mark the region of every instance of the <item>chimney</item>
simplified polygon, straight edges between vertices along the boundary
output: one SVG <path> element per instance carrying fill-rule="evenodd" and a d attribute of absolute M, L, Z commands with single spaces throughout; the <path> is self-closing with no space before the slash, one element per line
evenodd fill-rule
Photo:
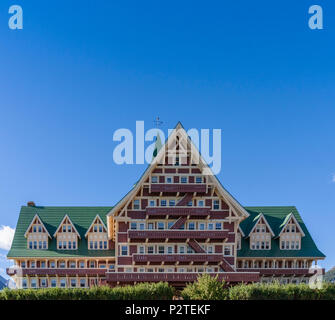
<path fill-rule="evenodd" d="M 27 206 L 34 207 L 35 207 L 35 203 L 32 201 L 28 201 L 27 204 Z"/>

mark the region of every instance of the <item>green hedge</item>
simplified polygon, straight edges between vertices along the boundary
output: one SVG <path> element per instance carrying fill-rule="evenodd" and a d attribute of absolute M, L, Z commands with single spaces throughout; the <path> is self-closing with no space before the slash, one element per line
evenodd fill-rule
<path fill-rule="evenodd" d="M 308 285 L 304 284 L 294 285 L 295 284 L 282 285 L 277 283 L 271 284 L 258 284 L 243 285 L 239 285 L 229 288 L 228 299 L 233 300 L 335 300 L 335 285 L 328 284 L 324 284 L 321 289 L 311 289 Z"/>
<path fill-rule="evenodd" d="M 174 289 L 166 283 L 161 282 L 159 283 L 143 283 L 131 286 L 115 287 L 116 288 L 104 287 L 96 287 L 88 289 L 73 289 L 57 288 L 35 289 L 21 289 L 13 290 L 5 289 L 0 292 L 0 300 L 134 300 L 169 300 L 173 298 L 174 293 Z"/>
<path fill-rule="evenodd" d="M 231 287 L 227 287 L 224 283 L 219 281 L 215 278 L 207 275 L 198 278 L 195 283 L 188 284 L 186 288 L 182 290 L 180 294 L 184 299 L 191 300 L 335 300 L 335 284 L 324 284 L 321 289 L 311 289 L 308 285 L 304 284 L 296 285 L 292 284 L 286 285 L 281 285 L 277 283 L 271 284 L 254 284 L 246 285 L 242 284 Z M 114 287 L 116 288 L 104 287 L 96 287 L 88 289 L 67 289 L 59 288 L 37 289 L 21 289 L 13 290 L 5 289 L 0 292 L 0 300 L 171 300 L 175 294 L 174 288 L 165 283 L 161 282 L 159 283 L 143 283 L 132 286 Z"/>
<path fill-rule="evenodd" d="M 185 299 L 192 300 L 335 300 L 335 284 L 323 284 L 322 289 L 311 289 L 308 285 L 304 284 L 295 285 L 295 284 L 282 285 L 278 283 L 266 284 L 257 283 L 248 285 L 242 284 L 230 287 L 225 287 L 223 283 L 208 275 L 205 275 L 198 278 L 197 282 L 190 284 L 181 292 L 181 296 Z"/>

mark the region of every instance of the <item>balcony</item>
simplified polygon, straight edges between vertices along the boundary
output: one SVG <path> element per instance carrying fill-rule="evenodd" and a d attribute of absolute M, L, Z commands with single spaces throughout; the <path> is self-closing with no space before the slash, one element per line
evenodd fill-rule
<path fill-rule="evenodd" d="M 128 230 L 128 237 L 131 241 L 150 240 L 163 240 L 167 239 L 180 240 L 192 239 L 203 240 L 211 239 L 209 240 L 223 240 L 228 238 L 228 231 L 206 231 L 184 230 L 174 230 L 148 230 L 144 231 Z"/>
<path fill-rule="evenodd" d="M 107 270 L 108 269 L 88 268 L 23 268 L 25 269 L 20 269 L 20 273 L 24 276 L 47 276 L 47 275 L 51 276 L 55 275 L 62 276 L 87 276 L 85 275 L 92 276 L 104 276 Z"/>
<path fill-rule="evenodd" d="M 126 283 L 141 282 L 160 282 L 160 281 L 177 283 L 178 282 L 184 283 L 196 281 L 199 275 L 198 273 L 134 273 L 127 273 L 119 272 L 111 273 L 107 272 L 106 274 L 107 282 L 113 283 L 122 282 Z M 221 273 L 205 273 L 214 276 L 218 276 L 219 281 L 234 282 L 259 282 L 259 272 L 223 272 Z"/>
<path fill-rule="evenodd" d="M 193 184 L 187 183 L 183 184 L 182 183 L 178 184 L 151 184 L 151 192 L 162 192 L 173 193 L 180 192 L 184 193 L 193 192 L 202 193 L 206 193 L 206 184 Z"/>
<path fill-rule="evenodd" d="M 157 216 L 163 216 L 178 217 L 182 216 L 201 217 L 205 217 L 211 214 L 210 213 L 211 208 L 209 207 L 147 207 L 146 210 L 146 215 L 152 218 L 153 218 Z"/>
<path fill-rule="evenodd" d="M 201 263 L 216 263 L 221 262 L 223 258 L 222 254 L 149 254 L 145 255 L 139 254 L 133 254 L 133 262 L 140 264 L 147 263 L 176 263 L 176 262 L 183 263 L 188 263 L 192 262 Z"/>
<path fill-rule="evenodd" d="M 240 272 L 250 272 L 252 271 L 259 272 L 261 276 L 273 276 L 271 275 L 279 276 L 283 275 L 284 276 L 290 276 L 294 275 L 299 276 L 311 276 L 317 273 L 317 270 L 310 269 L 306 268 L 247 268 L 238 268 L 240 269 L 236 269 Z"/>

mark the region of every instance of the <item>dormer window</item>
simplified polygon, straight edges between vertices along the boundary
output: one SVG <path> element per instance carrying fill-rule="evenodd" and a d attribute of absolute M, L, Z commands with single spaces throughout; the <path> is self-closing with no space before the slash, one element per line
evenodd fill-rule
<path fill-rule="evenodd" d="M 49 237 L 51 240 L 51 237 L 49 233 L 45 227 L 42 221 L 37 214 L 36 214 L 32 220 L 26 231 L 24 235 L 27 239 L 27 248 L 35 250 L 44 250 L 48 249 L 48 241 Z"/>
<path fill-rule="evenodd" d="M 291 213 L 285 218 L 286 222 L 282 228 L 282 230 L 279 235 L 280 237 L 280 246 L 281 250 L 300 250 L 301 246 L 301 238 L 305 235 L 294 215 Z"/>
<path fill-rule="evenodd" d="M 271 240 L 273 236 L 274 238 L 274 234 L 264 215 L 260 213 L 257 220 L 256 220 L 255 224 L 251 230 L 248 237 L 250 237 L 250 249 L 253 250 L 270 250 L 271 248 Z"/>
<path fill-rule="evenodd" d="M 61 222 L 54 235 L 55 238 L 56 236 L 57 242 L 57 248 L 60 250 L 77 250 L 78 244 L 78 237 L 80 240 L 80 235 L 71 220 L 68 215 L 65 215 L 65 216 Z"/>
<path fill-rule="evenodd" d="M 87 238 L 88 248 L 90 250 L 108 250 L 108 241 L 107 228 L 102 220 L 99 215 L 97 215 L 92 222 L 85 235 L 85 238 Z M 134 226 L 132 222 L 131 227 L 132 230 Z"/>

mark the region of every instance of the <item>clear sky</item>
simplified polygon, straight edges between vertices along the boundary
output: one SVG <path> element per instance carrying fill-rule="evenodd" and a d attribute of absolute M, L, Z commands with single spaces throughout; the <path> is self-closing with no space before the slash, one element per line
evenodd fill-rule
<path fill-rule="evenodd" d="M 222 128 L 222 171 L 218 176 L 225 187 L 244 205 L 296 205 L 318 246 L 328 257 L 320 264 L 328 269 L 335 265 L 334 238 L 335 214 L 335 43 L 335 1 L 310 0 L 252 1 L 77 1 L 1 0 L 0 7 L 0 225 L 15 228 L 20 208 L 31 199 L 39 205 L 113 205 L 131 188 L 145 169 L 145 165 L 119 166 L 113 163 L 112 154 L 116 144 L 112 139 L 115 130 L 121 127 L 135 129 L 135 120 L 144 120 L 147 129 L 152 127 L 156 115 L 164 121 L 162 129 L 166 130 L 181 121 L 185 128 Z M 314 4 L 322 5 L 324 13 L 324 30 L 310 30 L 308 26 L 308 7 Z M 23 7 L 24 29 L 15 31 L 8 28 L 8 7 L 18 3 Z M 5 268 L 4 250 L 0 250 L 0 268 Z M 1 235 L 7 234 L 3 226 Z"/>

